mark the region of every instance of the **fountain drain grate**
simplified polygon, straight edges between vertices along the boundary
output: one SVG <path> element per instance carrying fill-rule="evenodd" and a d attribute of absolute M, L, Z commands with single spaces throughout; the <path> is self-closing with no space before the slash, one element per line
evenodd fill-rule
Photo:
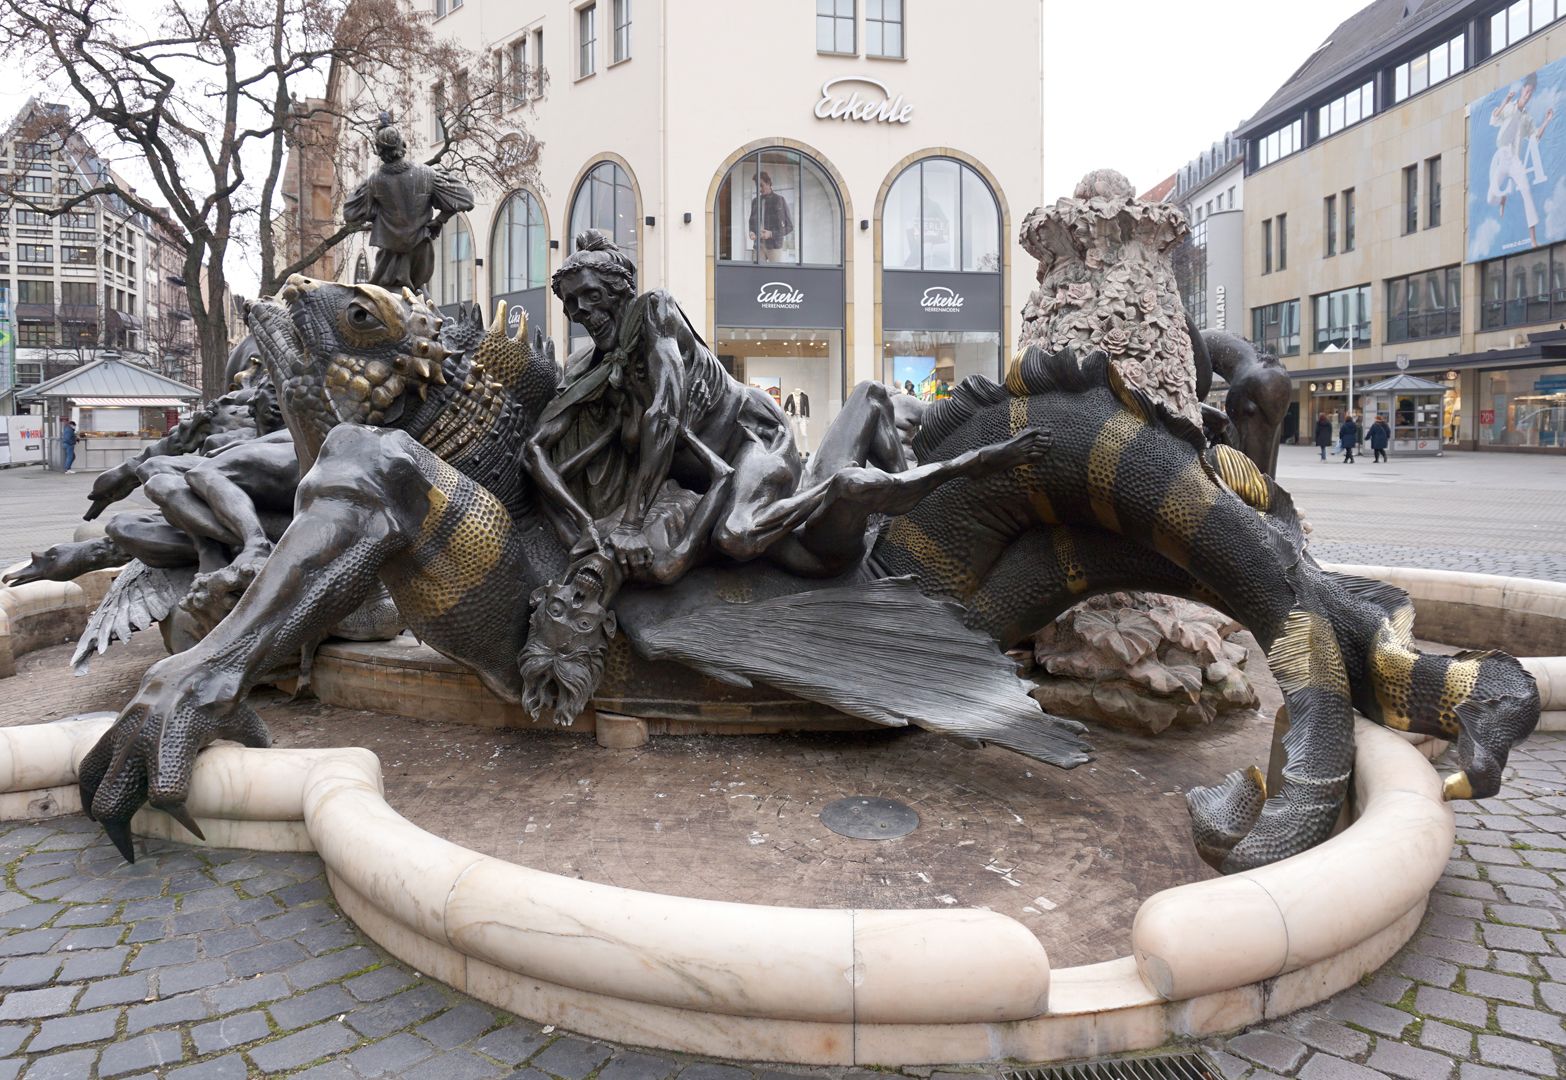
<path fill-rule="evenodd" d="M 1205 1055 L 1197 1051 L 1178 1052 L 1006 1070 L 1001 1073 L 1002 1080 L 1222 1080 L 1222 1074 Z"/>

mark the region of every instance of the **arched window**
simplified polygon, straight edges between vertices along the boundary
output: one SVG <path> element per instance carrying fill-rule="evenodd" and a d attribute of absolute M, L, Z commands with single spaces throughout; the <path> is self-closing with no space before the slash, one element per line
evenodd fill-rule
<path fill-rule="evenodd" d="M 617 162 L 605 161 L 593 167 L 578 187 L 573 199 L 570 220 L 569 249 L 575 251 L 575 237 L 588 228 L 596 228 L 608 235 L 634 262 L 638 261 L 636 196 L 628 174 Z"/>
<path fill-rule="evenodd" d="M 440 237 L 439 282 L 438 301 L 441 306 L 474 300 L 473 257 L 472 235 L 464 218 L 460 216 L 448 219 L 443 228 Z"/>
<path fill-rule="evenodd" d="M 888 194 L 883 211 L 883 265 L 885 269 L 997 272 L 1001 270 L 1000 213 L 996 198 L 984 178 L 970 166 L 956 159 L 935 157 L 913 163 L 897 178 Z"/>
<path fill-rule="evenodd" d="M 544 286 L 548 277 L 548 236 L 542 209 L 537 199 L 529 191 L 518 191 L 508 198 L 498 212 L 492 236 L 490 255 L 490 284 L 492 297 Z"/>
<path fill-rule="evenodd" d="M 721 182 L 715 204 L 717 257 L 720 262 L 780 263 L 796 265 L 841 266 L 843 262 L 842 227 L 842 203 L 835 183 L 820 164 L 797 150 L 770 148 L 750 153 L 735 164 Z"/>
<path fill-rule="evenodd" d="M 358 256 L 355 264 L 354 277 L 354 284 L 365 282 L 369 280 L 371 276 L 369 262 L 366 254 L 362 252 Z"/>

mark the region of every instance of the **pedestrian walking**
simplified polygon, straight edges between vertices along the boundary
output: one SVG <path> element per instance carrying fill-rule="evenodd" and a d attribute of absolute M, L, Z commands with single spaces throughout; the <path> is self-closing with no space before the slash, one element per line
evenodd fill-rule
<path fill-rule="evenodd" d="M 1315 429 L 1314 441 L 1319 450 L 1321 461 L 1326 462 L 1326 451 L 1332 440 L 1332 426 L 1324 412 L 1319 414 Z"/>
<path fill-rule="evenodd" d="M 1359 439 L 1359 428 L 1352 414 L 1345 414 L 1339 429 L 1339 444 L 1344 453 L 1344 463 L 1355 463 L 1354 452 Z"/>
<path fill-rule="evenodd" d="M 1375 421 L 1369 429 L 1369 441 L 1374 454 L 1373 463 L 1387 461 L 1386 448 L 1390 439 L 1390 429 L 1386 422 L 1384 417 L 1378 414 Z"/>
<path fill-rule="evenodd" d="M 61 438 L 64 473 L 68 475 L 74 473 L 74 462 L 78 438 L 75 423 L 72 419 L 67 418 L 63 421 Z"/>

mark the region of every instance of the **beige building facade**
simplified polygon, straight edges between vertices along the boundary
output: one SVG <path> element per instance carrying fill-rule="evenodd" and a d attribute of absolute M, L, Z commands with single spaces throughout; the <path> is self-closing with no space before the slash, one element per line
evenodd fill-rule
<path fill-rule="evenodd" d="M 1475 128 L 1470 105 L 1497 91 L 1515 94 L 1528 75 L 1566 55 L 1566 3 L 1377 0 L 1334 31 L 1318 52 L 1239 132 L 1248 147 L 1244 218 L 1246 333 L 1281 356 L 1295 378 L 1297 414 L 1290 426 L 1306 442 L 1318 416 L 1326 413 L 1334 429 L 1350 402 L 1350 356 L 1355 409 L 1369 423 L 1378 412 L 1396 426 L 1394 450 L 1499 449 L 1559 452 L 1566 448 L 1566 394 L 1554 392 L 1566 374 L 1566 310 L 1494 296 L 1499 259 L 1482 258 L 1483 239 L 1471 235 L 1498 205 L 1490 190 L 1470 191 L 1470 155 L 1494 153 L 1487 105 Z M 1361 393 L 1401 371 L 1440 385 L 1437 390 L 1409 395 Z M 1514 195 L 1512 215 L 1520 221 L 1521 195 Z"/>
<path fill-rule="evenodd" d="M 1042 5 L 1039 0 L 838 0 L 768 5 L 730 0 L 436 0 L 434 32 L 452 35 L 516 75 L 518 120 L 542 143 L 539 184 L 522 192 L 479 191 L 476 208 L 447 225 L 431 290 L 440 303 L 510 301 L 564 355 L 583 342 L 547 286 L 584 227 L 601 228 L 636 255 L 642 288 L 670 289 L 734 376 L 772 392 L 793 418 L 807 450 L 857 381 L 880 378 L 934 399 L 970 373 L 1000 377 L 1037 269 L 1015 240 L 1022 216 L 1042 202 Z M 428 102 L 402 121 L 418 151 L 436 136 Z M 365 276 L 374 259 L 359 239 L 343 260 L 344 277 Z"/>

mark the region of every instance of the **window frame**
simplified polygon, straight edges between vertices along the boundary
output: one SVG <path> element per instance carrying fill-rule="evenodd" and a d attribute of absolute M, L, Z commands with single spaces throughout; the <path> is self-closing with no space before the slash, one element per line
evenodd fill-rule
<path fill-rule="evenodd" d="M 906 20 L 908 0 L 866 0 L 865 19 L 865 47 L 864 54 L 866 58 L 885 60 L 907 60 Z M 899 44 L 899 51 L 895 53 L 883 51 L 871 52 L 871 23 L 877 23 L 881 29 L 881 38 L 884 50 L 886 30 L 888 26 L 896 25 Z M 888 3 L 897 3 L 899 13 L 896 19 L 887 19 L 884 14 Z M 882 17 L 872 17 L 870 5 L 877 2 L 881 4 Z"/>
<path fill-rule="evenodd" d="M 1302 342 L 1300 322 L 1300 300 L 1296 297 L 1251 309 L 1252 321 L 1252 339 L 1258 347 L 1265 349 L 1278 358 L 1300 355 Z M 1293 333 L 1284 333 L 1287 322 L 1285 316 L 1292 305 L 1293 312 Z M 1278 326 L 1278 333 L 1270 336 L 1264 331 L 1267 326 Z M 1292 340 L 1292 348 L 1278 347 Z M 1268 319 L 1268 314 L 1275 314 L 1276 318 Z"/>
<path fill-rule="evenodd" d="M 1263 249 L 1263 266 L 1262 273 L 1265 275 L 1273 272 L 1274 252 L 1273 243 L 1272 218 L 1262 220 Z"/>
<path fill-rule="evenodd" d="M 1349 188 L 1342 191 L 1343 226 L 1342 233 L 1342 250 L 1345 254 L 1356 250 L 1357 223 L 1355 188 Z"/>
<path fill-rule="evenodd" d="M 883 271 L 913 271 L 931 273 L 1003 273 L 1005 264 L 1004 224 L 999 197 L 994 188 L 978 169 L 961 159 L 939 154 L 931 154 L 917 159 L 900 170 L 886 189 L 886 197 L 882 207 L 883 226 L 881 259 Z M 924 172 L 924 166 L 931 163 L 951 163 L 957 168 L 956 199 L 951 226 L 952 234 L 951 243 L 955 264 L 952 268 L 930 268 L 926 266 L 924 213 L 927 205 Z M 885 262 L 886 252 L 885 209 L 891 202 L 897 186 L 917 168 L 919 227 L 921 239 L 918 266 L 888 267 Z M 1000 265 L 995 270 L 964 269 L 964 252 L 969 246 L 964 243 L 967 218 L 965 212 L 967 185 L 965 181 L 970 174 L 980 183 L 989 196 L 995 213 L 996 257 Z"/>
<path fill-rule="evenodd" d="M 581 81 L 592 77 L 597 74 L 597 0 L 591 0 L 574 8 L 576 44 L 576 63 L 574 81 Z"/>
<path fill-rule="evenodd" d="M 1419 163 L 1402 168 L 1402 207 L 1403 211 L 1402 236 L 1415 234 L 1419 228 Z"/>
<path fill-rule="evenodd" d="M 631 36 L 631 29 L 633 22 L 633 0 L 611 0 L 611 68 L 632 59 Z M 620 21 L 623 13 L 624 21 Z"/>
<path fill-rule="evenodd" d="M 1333 331 L 1340 329 L 1348 331 L 1345 337 L 1351 337 L 1356 350 L 1369 348 L 1372 344 L 1374 315 L 1372 282 L 1314 294 L 1310 297 L 1313 320 L 1311 354 L 1323 354 L 1328 346 L 1336 344 L 1338 337 L 1331 336 Z M 1340 328 L 1331 324 L 1331 314 L 1334 298 L 1349 297 L 1361 301 L 1363 318 L 1353 317 L 1349 325 Z M 1320 313 L 1324 301 L 1328 315 L 1325 328 Z M 1363 340 L 1358 331 L 1363 327 Z"/>
<path fill-rule="evenodd" d="M 833 9 L 831 13 L 822 13 L 821 8 L 822 0 L 817 0 L 815 16 L 816 40 L 816 51 L 818 55 L 846 56 L 858 56 L 860 52 L 858 30 L 858 0 L 846 0 L 850 11 L 848 15 L 839 14 L 838 7 L 844 0 L 824 0 L 832 5 Z M 850 32 L 850 48 L 846 51 L 837 48 L 823 49 L 820 43 L 821 19 L 829 19 L 832 24 L 832 42 L 836 47 L 840 22 L 847 21 Z"/>
<path fill-rule="evenodd" d="M 1462 307 L 1461 286 L 1461 264 L 1453 264 L 1386 280 L 1387 307 L 1385 321 L 1387 344 L 1440 339 L 1460 336 Z M 1440 275 L 1445 301 L 1441 308 L 1428 310 L 1420 308 L 1417 318 L 1424 320 L 1439 319 L 1440 329 L 1432 333 L 1428 320 L 1419 332 L 1414 331 L 1415 308 L 1407 302 L 1430 280 L 1432 275 Z M 1403 298 L 1401 332 L 1398 328 L 1396 296 L 1400 292 Z"/>
<path fill-rule="evenodd" d="M 1279 213 L 1274 218 L 1277 234 L 1275 250 L 1276 262 L 1276 270 L 1281 271 L 1287 270 L 1287 214 Z"/>
<path fill-rule="evenodd" d="M 549 227 L 542 200 L 530 188 L 517 188 L 506 194 L 498 203 L 492 228 L 488 256 L 489 284 L 491 298 L 502 294 L 547 287 L 549 283 Z M 509 258 L 503 263 L 496 251 L 509 251 L 509 246 L 504 239 L 509 228 L 518 227 L 507 219 L 508 208 L 517 200 L 521 200 L 525 209 L 529 201 L 538 216 L 536 225 L 526 218 L 519 223 L 524 236 L 522 248 L 527 264 L 522 279 L 525 283 L 518 288 L 511 288 L 508 280 L 516 277 L 510 272 Z M 535 227 L 543 232 L 542 268 L 532 266 L 533 240 L 532 231 Z M 538 285 L 533 284 L 532 272 L 535 268 L 539 271 Z"/>
<path fill-rule="evenodd" d="M 1426 221 L 1424 229 L 1437 228 L 1441 225 L 1441 210 L 1442 154 L 1425 159 L 1425 199 Z"/>
<path fill-rule="evenodd" d="M 1338 252 L 1338 230 L 1337 226 L 1338 198 L 1336 194 L 1325 196 L 1323 202 L 1324 230 L 1324 258 L 1330 258 L 1336 256 Z"/>

